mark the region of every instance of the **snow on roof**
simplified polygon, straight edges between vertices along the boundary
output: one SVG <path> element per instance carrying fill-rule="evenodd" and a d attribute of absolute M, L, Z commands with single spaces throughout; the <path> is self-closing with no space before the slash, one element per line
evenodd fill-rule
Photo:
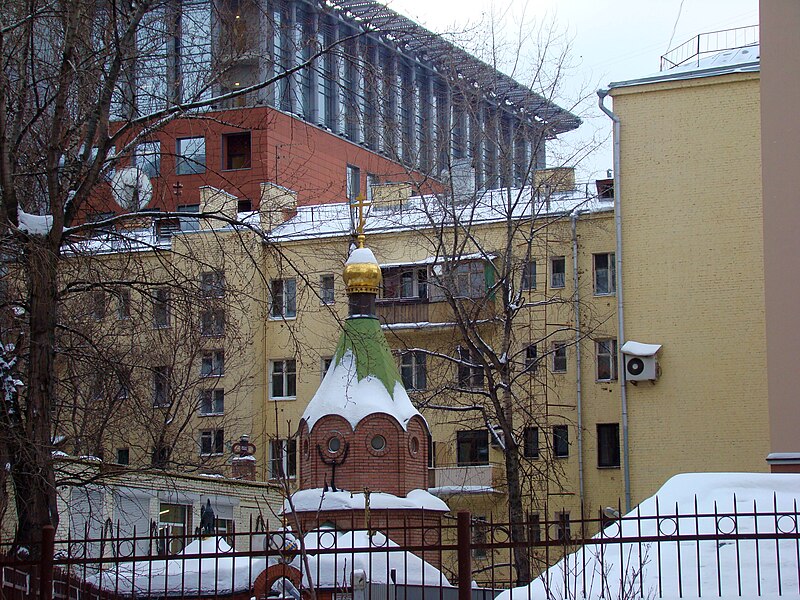
<path fill-rule="evenodd" d="M 660 349 L 663 346 L 659 344 L 650 344 L 642 343 L 630 340 L 623 344 L 621 351 L 622 353 L 636 356 L 654 356 Z"/>
<path fill-rule="evenodd" d="M 87 581 L 98 588 L 115 591 L 123 595 L 146 594 L 191 596 L 212 594 L 221 595 L 251 589 L 256 577 L 267 567 L 266 557 L 224 556 L 233 552 L 223 538 L 210 537 L 192 541 L 182 552 L 165 560 L 128 562 L 106 565 L 102 572 L 88 577 Z M 210 554 L 210 558 L 183 558 L 184 556 Z"/>
<path fill-rule="evenodd" d="M 394 417 L 405 430 L 411 417 L 421 414 L 413 405 L 403 385 L 378 320 L 373 317 L 346 319 L 333 363 L 305 410 L 302 418 L 311 430 L 319 419 L 327 415 L 338 415 L 347 420 L 354 429 L 361 420 L 371 414 L 381 413 Z"/>
<path fill-rule="evenodd" d="M 284 502 L 284 511 L 289 513 L 293 509 L 297 512 L 316 512 L 322 510 L 364 510 L 366 503 L 366 495 L 362 492 L 338 491 L 325 491 L 322 487 L 296 491 L 291 498 L 291 504 L 288 500 Z M 445 512 L 449 511 L 448 505 L 425 490 L 417 489 L 409 491 L 405 498 L 382 492 L 374 492 L 369 495 L 370 510 L 383 509 L 420 509 L 432 511 Z"/>
<path fill-rule="evenodd" d="M 641 503 L 637 508 L 593 538 L 615 538 L 619 543 L 588 545 L 547 570 L 528 586 L 505 592 L 495 600 L 541 600 L 557 597 L 581 597 L 589 599 L 641 597 L 679 598 L 715 597 L 778 597 L 778 572 L 783 591 L 796 599 L 800 566 L 794 540 L 779 541 L 771 540 L 730 542 L 713 540 L 677 544 L 673 541 L 662 541 L 657 546 L 650 543 L 624 542 L 625 537 L 662 536 L 669 539 L 676 530 L 685 535 L 715 535 L 735 531 L 741 533 L 775 533 L 777 524 L 781 531 L 796 531 L 797 524 L 791 515 L 788 520 L 772 516 L 756 518 L 752 513 L 782 511 L 794 514 L 800 498 L 800 474 L 732 473 L 693 473 L 678 475 L 667 481 L 655 495 Z M 738 512 L 738 516 L 718 518 L 713 515 Z M 718 595 L 717 567 L 720 573 L 721 596 Z M 663 518 L 640 520 L 636 517 L 653 517 L 657 514 Z M 680 570 L 683 575 L 680 583 L 675 575 Z M 696 518 L 697 512 L 710 516 Z M 780 555 L 780 571 L 775 560 Z M 737 586 L 740 579 L 742 588 L 741 594 Z M 624 586 L 620 582 L 625 571 Z M 643 568 L 639 577 L 640 560 Z"/>
<path fill-rule="evenodd" d="M 441 486 L 430 488 L 429 487 L 428 492 L 435 496 L 448 496 L 464 494 L 478 494 L 493 493 L 498 492 L 492 486 L 470 485 L 459 486 L 455 485 L 453 486 Z"/>
<path fill-rule="evenodd" d="M 662 82 L 682 80 L 714 76 L 735 73 L 758 72 L 760 68 L 760 46 L 756 44 L 749 46 L 727 50 L 715 54 L 703 56 L 689 63 L 650 75 L 623 81 L 609 83 L 609 89 Z"/>
<path fill-rule="evenodd" d="M 375 583 L 389 583 L 453 587 L 440 571 L 411 552 L 387 550 L 397 547 L 396 543 L 386 538 L 385 534 L 375 531 L 370 533 L 366 531 L 338 532 L 334 530 L 320 529 L 308 533 L 304 538 L 305 547 L 308 553 L 309 569 L 304 569 L 301 556 L 295 558 L 292 565 L 304 572 L 304 585 L 309 585 L 308 576 L 309 571 L 313 580 L 313 585 L 319 588 L 350 587 L 353 570 L 362 570 L 366 573 L 368 581 Z M 312 554 L 317 549 L 355 550 L 351 553 L 328 553 Z M 386 547 L 386 552 L 358 551 Z M 395 581 L 390 580 L 394 572 Z"/>
<path fill-rule="evenodd" d="M 578 189 L 538 196 L 536 189 L 529 187 L 481 191 L 474 203 L 455 203 L 445 198 L 433 196 L 415 196 L 390 210 L 374 207 L 369 211 L 366 234 L 436 226 L 453 217 L 447 213 L 454 209 L 459 219 L 476 224 L 502 221 L 507 214 L 509 197 L 515 199 L 513 214 L 516 218 L 553 216 L 561 214 L 569 214 L 576 209 L 588 212 L 600 212 L 613 209 L 613 203 L 595 198 L 582 186 Z M 296 216 L 271 230 L 270 237 L 274 242 L 345 235 L 351 231 L 351 205 L 347 203 L 334 203 L 322 205 L 298 206 Z"/>
<path fill-rule="evenodd" d="M 18 213 L 18 222 L 20 230 L 31 235 L 46 236 L 50 231 L 53 224 L 53 215 L 40 215 L 30 214 L 19 208 Z"/>

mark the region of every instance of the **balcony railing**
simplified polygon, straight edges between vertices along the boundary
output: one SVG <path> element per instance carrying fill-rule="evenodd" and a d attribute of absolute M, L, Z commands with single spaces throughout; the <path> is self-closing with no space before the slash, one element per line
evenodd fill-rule
<path fill-rule="evenodd" d="M 430 321 L 429 312 L 429 305 L 427 301 L 378 300 L 377 309 L 379 320 L 384 323 L 421 323 Z"/>
<path fill-rule="evenodd" d="M 450 466 L 438 467 L 429 469 L 429 487 L 443 491 L 471 493 L 492 492 L 495 488 L 495 478 L 499 473 L 491 463 L 486 465 Z"/>

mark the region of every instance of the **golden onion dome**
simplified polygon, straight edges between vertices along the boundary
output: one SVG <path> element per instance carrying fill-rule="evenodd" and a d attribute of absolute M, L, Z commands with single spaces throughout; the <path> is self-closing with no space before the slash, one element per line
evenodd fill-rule
<path fill-rule="evenodd" d="M 382 278 L 381 269 L 372 251 L 364 246 L 365 237 L 362 233 L 358 238 L 358 247 L 352 251 L 345 265 L 343 277 L 348 294 L 365 293 L 378 294 Z"/>

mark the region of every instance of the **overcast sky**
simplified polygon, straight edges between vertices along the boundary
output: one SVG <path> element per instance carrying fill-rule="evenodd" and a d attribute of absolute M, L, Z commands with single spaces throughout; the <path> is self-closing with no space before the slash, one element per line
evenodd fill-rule
<path fill-rule="evenodd" d="M 606 86 L 610 82 L 636 78 L 659 71 L 660 55 L 701 33 L 758 24 L 758 0 L 529 0 L 384 0 L 394 9 L 436 32 L 460 31 L 487 21 L 491 15 L 499 15 L 505 37 L 514 37 L 514 31 L 521 22 L 530 23 L 530 31 L 539 23 L 554 23 L 557 30 L 565 33 L 570 42 L 571 69 L 565 73 L 562 105 L 569 107 L 578 95 Z M 598 110 L 596 95 L 576 108 L 584 122 L 580 129 L 567 137 L 565 152 L 589 146 L 592 140 L 610 139 L 610 120 Z M 579 179 L 602 177 L 612 165 L 611 144 L 608 140 L 579 165 Z"/>

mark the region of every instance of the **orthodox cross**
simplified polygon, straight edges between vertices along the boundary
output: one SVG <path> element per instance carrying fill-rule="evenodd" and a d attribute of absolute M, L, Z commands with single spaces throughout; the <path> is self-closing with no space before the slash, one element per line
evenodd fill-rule
<path fill-rule="evenodd" d="M 183 184 L 179 182 L 177 182 L 172 186 L 175 191 L 175 195 L 179 200 L 182 193 Z"/>
<path fill-rule="evenodd" d="M 355 204 L 358 210 L 358 223 L 356 229 L 356 233 L 358 234 L 359 238 L 364 235 L 365 222 L 366 220 L 364 212 L 364 208 L 370 205 L 371 203 L 366 201 L 365 195 L 361 194 L 355 199 Z"/>

